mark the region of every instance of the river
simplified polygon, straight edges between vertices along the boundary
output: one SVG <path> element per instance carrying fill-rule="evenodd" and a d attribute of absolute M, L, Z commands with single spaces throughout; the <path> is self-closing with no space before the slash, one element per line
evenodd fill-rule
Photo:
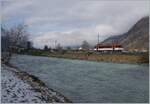
<path fill-rule="evenodd" d="M 64 59 L 45 57 L 36 56 L 20 55 L 14 55 L 11 60 L 11 64 L 12 64 L 18 67 L 22 70 L 27 72 L 37 77 L 44 82 L 48 87 L 53 89 L 61 93 L 72 101 L 76 103 L 129 103 L 144 103 L 148 102 L 149 96 L 149 69 L 148 65 L 126 64 L 113 63 L 99 62 L 86 61 L 76 60 Z"/>

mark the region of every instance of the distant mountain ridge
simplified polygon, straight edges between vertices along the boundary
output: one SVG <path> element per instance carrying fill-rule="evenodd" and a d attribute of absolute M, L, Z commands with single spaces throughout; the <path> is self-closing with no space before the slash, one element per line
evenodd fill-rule
<path fill-rule="evenodd" d="M 105 44 L 110 44 L 115 43 L 120 44 L 126 49 L 124 50 L 133 51 L 148 51 L 149 49 L 149 17 L 147 17 L 149 16 L 145 17 L 139 20 L 128 32 L 121 35 L 113 36 L 108 38 L 102 42 L 100 43 Z"/>

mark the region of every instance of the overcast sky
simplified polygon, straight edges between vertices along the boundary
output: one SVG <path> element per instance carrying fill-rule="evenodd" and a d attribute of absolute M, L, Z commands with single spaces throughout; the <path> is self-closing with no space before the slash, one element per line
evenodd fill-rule
<path fill-rule="evenodd" d="M 34 42 L 34 46 L 38 47 L 42 47 L 47 44 L 53 48 L 55 40 L 63 46 L 77 45 L 81 44 L 83 40 L 87 40 L 90 44 L 97 44 L 97 36 L 99 32 L 100 38 L 100 42 L 110 36 L 115 35 L 121 34 L 128 31 L 138 20 L 145 16 L 149 15 L 149 0 L 128 0 L 130 1 L 124 0 L 3 0 L 2 5 L 1 13 L 2 19 L 2 24 L 9 27 L 22 23 L 27 24 L 30 34 L 31 34 L 30 39 Z"/>

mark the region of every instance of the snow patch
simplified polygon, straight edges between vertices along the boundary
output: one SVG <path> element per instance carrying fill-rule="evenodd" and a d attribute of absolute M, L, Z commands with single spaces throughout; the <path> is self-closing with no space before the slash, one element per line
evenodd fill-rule
<path fill-rule="evenodd" d="M 4 65 L 2 65 L 1 76 L 2 74 L 1 79 L 2 77 L 1 84 L 2 89 L 1 91 L 2 95 L 1 96 L 1 102 L 4 103 L 24 103 L 22 102 L 31 103 L 31 102 L 38 103 L 44 103 L 45 101 L 41 99 L 42 97 L 42 96 L 39 92 L 35 92 L 31 86 L 23 81 L 24 80 L 19 79 L 15 74 L 16 73 L 14 73 L 9 70 L 6 69 L 10 68 Z"/>

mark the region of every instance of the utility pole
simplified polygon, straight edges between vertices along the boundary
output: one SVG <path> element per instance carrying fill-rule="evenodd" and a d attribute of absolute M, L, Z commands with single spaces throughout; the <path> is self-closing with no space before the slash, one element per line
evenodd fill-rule
<path fill-rule="evenodd" d="M 55 40 L 55 50 L 56 48 L 57 40 Z"/>
<path fill-rule="evenodd" d="M 98 45 L 99 43 L 99 32 L 98 34 Z"/>
<path fill-rule="evenodd" d="M 99 42 L 99 32 L 98 34 L 98 41 L 97 46 L 96 47 L 98 52 Z"/>

